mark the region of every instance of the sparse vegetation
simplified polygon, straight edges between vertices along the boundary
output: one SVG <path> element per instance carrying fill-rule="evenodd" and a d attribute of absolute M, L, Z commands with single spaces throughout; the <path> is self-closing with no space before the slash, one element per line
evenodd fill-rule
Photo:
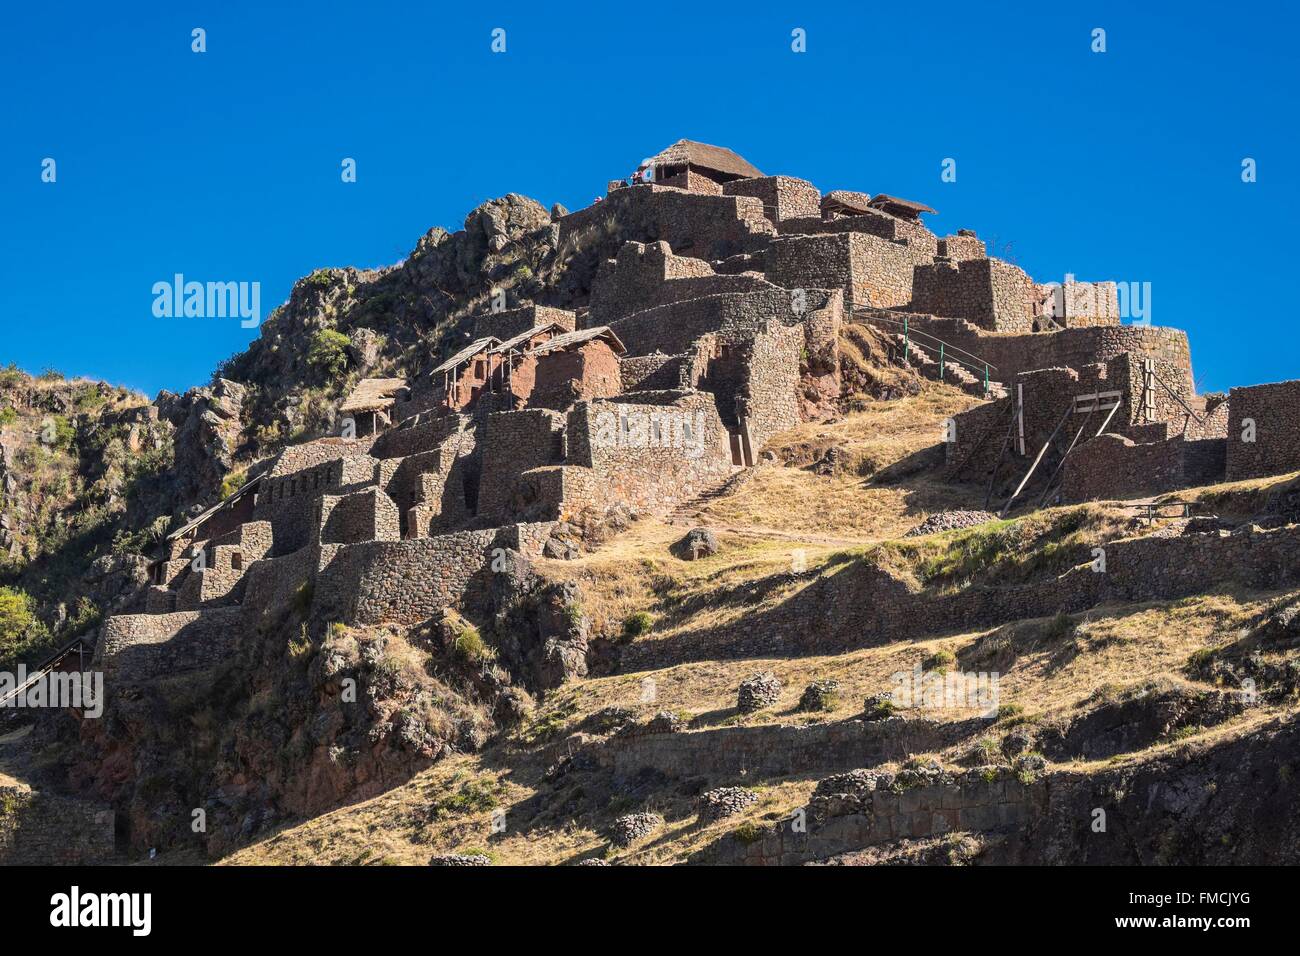
<path fill-rule="evenodd" d="M 648 612 L 639 611 L 630 615 L 624 620 L 623 635 L 625 639 L 631 640 L 649 633 L 653 625 L 653 618 Z"/>
<path fill-rule="evenodd" d="M 349 340 L 347 336 L 333 329 L 321 329 L 313 335 L 307 354 L 307 361 L 327 382 L 339 379 L 347 369 L 349 362 L 348 350 Z"/>

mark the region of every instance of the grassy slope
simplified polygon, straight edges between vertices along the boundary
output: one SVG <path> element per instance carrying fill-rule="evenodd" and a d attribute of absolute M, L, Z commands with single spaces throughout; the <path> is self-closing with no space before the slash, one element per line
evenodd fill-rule
<path fill-rule="evenodd" d="M 226 858 L 226 863 L 424 863 L 432 853 L 487 851 L 499 863 L 564 863 L 591 856 L 642 863 L 675 862 L 746 821 L 772 820 L 805 803 L 817 780 L 808 777 L 755 781 L 761 800 L 745 814 L 703 827 L 696 822 L 690 798 L 671 791 L 592 809 L 575 804 L 574 812 L 533 825 L 534 795 L 556 793 L 542 775 L 566 749 L 585 718 L 610 705 L 629 708 L 643 718 L 665 708 L 686 716 L 694 729 L 727 725 L 844 719 L 860 713 L 863 696 L 891 688 L 891 677 L 942 649 L 958 654 L 993 633 L 982 631 L 865 648 L 838 655 L 763 660 L 703 661 L 657 671 L 587 679 L 552 694 L 521 728 L 481 753 L 448 759 L 381 796 L 290 827 Z M 953 390 L 930 387 L 917 397 L 881 403 L 832 425 L 805 425 L 770 445 L 784 461 L 814 460 L 826 446 L 845 449 L 838 472 L 825 477 L 806 469 L 779 465 L 760 470 L 731 497 L 714 501 L 696 521 L 721 530 L 722 553 L 698 562 L 679 561 L 667 550 L 684 528 L 646 519 L 596 553 L 572 562 L 541 562 L 543 572 L 580 579 L 595 630 L 613 634 L 632 611 L 649 610 L 657 619 L 649 641 L 737 620 L 784 599 L 799 583 L 754 588 L 752 602 L 734 597 L 788 572 L 793 549 L 804 549 L 810 569 L 842 560 L 842 551 L 877 551 L 884 542 L 894 559 L 941 583 L 970 569 L 970 551 L 979 552 L 984 572 L 1014 576 L 1029 562 L 1044 561 L 1061 536 L 1024 554 L 987 550 L 988 531 L 950 533 L 902 543 L 893 540 L 935 510 L 979 505 L 924 473 L 875 481 L 843 470 L 870 472 L 917 456 L 936 441 L 940 421 L 969 400 Z M 995 636 L 1013 651 L 1002 672 L 1001 703 L 1038 722 L 1064 722 L 1081 707 L 1151 681 L 1188 684 L 1183 669 L 1191 652 L 1228 643 L 1278 597 L 1274 594 L 1226 589 L 1169 604 L 1110 606 L 1065 620 L 1028 621 L 1002 627 Z M 1116 509 L 1089 506 L 1039 513 L 1019 523 L 1031 538 L 1063 523 L 1076 541 L 1135 532 Z M 646 842 L 622 851 L 609 851 L 603 830 L 618 814 L 647 809 L 663 812 L 669 824 Z M 1238 733 L 1280 714 L 1278 708 L 1260 707 L 1224 724 L 1097 765 L 1145 759 L 1166 750 Z M 733 710 L 738 681 L 760 670 L 772 670 L 786 690 L 775 707 L 742 718 Z M 841 682 L 834 710 L 811 716 L 793 710 L 804 685 L 826 677 Z M 1248 506 L 1279 480 L 1217 489 L 1224 511 Z M 657 693 L 654 704 L 641 704 L 642 680 L 653 676 Z M 492 812 L 507 812 L 507 833 L 491 835 Z M 949 720 L 970 715 L 946 711 Z M 1210 494 L 1197 489 L 1181 497 Z"/>

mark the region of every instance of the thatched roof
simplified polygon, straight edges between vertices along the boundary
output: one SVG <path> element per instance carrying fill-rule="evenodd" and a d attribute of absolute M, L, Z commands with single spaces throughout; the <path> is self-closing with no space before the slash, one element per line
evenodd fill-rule
<path fill-rule="evenodd" d="M 867 193 L 844 190 L 835 190 L 826 194 L 821 201 L 821 210 L 850 215 L 868 215 L 874 212 L 884 212 L 899 218 L 916 219 L 922 213 L 934 213 L 937 211 L 928 206 L 885 194 L 878 194 L 873 197 Z"/>
<path fill-rule="evenodd" d="M 872 211 L 870 194 L 844 190 L 836 190 L 828 193 L 821 199 L 821 207 L 823 211 L 828 211 L 867 214 Z"/>
<path fill-rule="evenodd" d="M 923 204 L 883 194 L 877 194 L 871 201 L 872 206 L 903 218 L 917 219 L 921 213 L 936 213 L 935 209 Z"/>
<path fill-rule="evenodd" d="M 373 412 L 393 407 L 398 395 L 407 389 L 406 380 L 401 378 L 368 378 L 360 381 L 340 407 L 340 412 L 346 414 Z"/>
<path fill-rule="evenodd" d="M 763 177 L 763 173 L 732 150 L 683 139 L 676 142 L 650 159 L 649 163 L 654 166 L 687 165 L 741 178 Z"/>
<path fill-rule="evenodd" d="M 480 352 L 499 344 L 500 340 L 493 336 L 488 336 L 479 339 L 457 352 L 431 371 L 431 375 L 447 372 L 461 365 Z"/>
<path fill-rule="evenodd" d="M 562 334 L 566 332 L 565 327 L 556 322 L 550 322 L 535 326 L 504 341 L 488 350 L 492 354 L 508 352 L 512 349 L 516 349 L 538 335 L 550 331 Z"/>
<path fill-rule="evenodd" d="M 249 479 L 237 490 L 217 504 L 207 509 L 180 528 L 166 536 L 166 540 L 171 541 L 184 536 L 220 511 L 231 506 L 251 492 L 259 485 L 266 476 L 267 472 L 263 472 Z"/>
<path fill-rule="evenodd" d="M 603 339 L 615 353 L 621 355 L 626 352 L 626 348 L 613 331 L 607 326 L 598 326 L 567 333 L 556 337 L 540 345 L 533 350 L 534 354 L 565 350 L 585 343 L 595 339 Z"/>

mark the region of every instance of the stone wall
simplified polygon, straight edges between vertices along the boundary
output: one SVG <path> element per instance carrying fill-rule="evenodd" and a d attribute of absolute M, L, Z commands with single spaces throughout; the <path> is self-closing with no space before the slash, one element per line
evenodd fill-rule
<path fill-rule="evenodd" d="M 477 514 L 490 517 L 504 515 L 519 478 L 528 470 L 546 465 L 557 464 L 562 460 L 562 433 L 564 417 L 558 412 L 545 409 L 528 409 L 519 411 L 495 413 L 489 416 L 484 428 L 482 456 L 482 473 L 479 485 Z"/>
<path fill-rule="evenodd" d="M 940 240 L 920 222 L 902 219 L 880 210 L 871 209 L 855 215 L 823 219 L 819 216 L 785 220 L 779 224 L 781 236 L 858 233 L 875 236 L 893 242 L 906 245 L 915 263 L 930 262 L 938 252 Z"/>
<path fill-rule="evenodd" d="M 353 543 L 365 541 L 395 541 L 401 538 L 399 513 L 396 504 L 379 488 L 370 488 L 342 497 L 324 496 L 321 501 L 319 541 L 323 543 Z"/>
<path fill-rule="evenodd" d="M 568 464 L 592 469 L 591 505 L 605 508 L 618 502 L 660 513 L 715 487 L 732 474 L 728 435 L 710 395 L 690 392 L 668 404 L 652 404 L 633 396 L 622 396 L 618 399 L 579 404 L 568 416 Z"/>
<path fill-rule="evenodd" d="M 913 277 L 916 266 L 931 261 L 932 252 L 905 241 L 892 240 L 862 232 L 844 232 L 839 234 L 783 237 L 772 242 L 767 252 L 766 273 L 769 280 L 782 287 L 791 289 L 811 287 L 846 290 L 846 298 L 856 307 L 900 308 L 909 304 L 913 297 Z"/>
<path fill-rule="evenodd" d="M 688 373 L 686 366 L 687 356 L 683 355 L 671 356 L 660 352 L 641 356 L 624 356 L 620 364 L 620 376 L 623 392 L 647 390 L 687 388 L 688 383 L 684 380 Z"/>
<path fill-rule="evenodd" d="M 466 436 L 472 448 L 473 433 L 465 431 L 472 421 L 468 415 L 450 414 L 434 416 L 417 422 L 407 427 L 401 427 L 384 432 L 375 441 L 373 448 L 373 457 L 381 459 L 406 457 L 436 449 L 450 437 L 458 433 Z"/>
<path fill-rule="evenodd" d="M 800 420 L 798 399 L 800 380 L 800 357 L 806 343 L 803 328 L 786 326 L 770 321 L 740 348 L 740 362 L 744 375 L 737 399 L 738 413 L 746 418 L 754 453 L 758 452 L 767 440 L 779 432 L 797 426 Z"/>
<path fill-rule="evenodd" d="M 504 341 L 538 326 L 556 322 L 567 331 L 573 331 L 576 327 L 576 313 L 564 309 L 534 305 L 487 313 L 476 316 L 473 336 L 474 340 L 491 336 Z"/>
<path fill-rule="evenodd" d="M 853 769 L 906 758 L 909 754 L 935 752 L 953 743 L 971 727 L 934 721 L 893 718 L 881 721 L 865 722 L 858 720 L 805 725 L 764 725 L 684 732 L 645 734 L 612 738 L 599 754 L 599 760 L 619 777 L 629 778 L 647 769 L 671 776 L 706 776 L 713 782 L 744 776 L 748 779 Z"/>
<path fill-rule="evenodd" d="M 787 821 L 761 831 L 755 840 L 730 835 L 702 852 L 695 862 L 736 865 L 798 865 L 870 846 L 905 839 L 922 839 L 962 831 L 1016 831 L 1039 819 L 1047 807 L 1048 789 L 1043 780 L 1024 782 L 1003 771 L 969 770 L 953 778 L 901 790 L 888 788 L 855 793 L 847 783 L 848 793 L 814 796 L 808 808 L 806 828 L 797 830 Z"/>
<path fill-rule="evenodd" d="M 949 235 L 939 240 L 937 246 L 937 256 L 942 257 L 958 262 L 975 259 L 982 259 L 987 257 L 986 244 L 972 233 L 959 233 L 955 235 Z"/>
<path fill-rule="evenodd" d="M 353 626 L 389 622 L 408 625 L 424 621 L 445 607 L 458 608 L 474 585 L 486 586 L 494 548 L 512 548 L 535 556 L 551 527 L 550 523 L 537 527 L 511 527 L 457 532 L 424 539 L 323 546 L 320 571 L 316 581 L 313 613 Z"/>
<path fill-rule="evenodd" d="M 102 668 L 108 683 L 117 685 L 147 681 L 181 672 L 214 666 L 226 660 L 236 645 L 240 631 L 241 608 L 237 606 L 198 611 L 185 611 L 154 615 L 141 614 L 112 616 L 105 620 L 95 655 L 95 665 Z"/>
<path fill-rule="evenodd" d="M 1056 319 L 1068 327 L 1083 327 L 1099 325 L 1119 325 L 1121 321 L 1119 306 L 1118 288 L 1115 282 L 1076 282 L 1072 276 L 1067 276 L 1066 281 L 1053 291 L 1057 306 Z"/>
<path fill-rule="evenodd" d="M 308 546 L 285 556 L 259 561 L 251 565 L 246 573 L 246 579 L 241 606 L 245 614 L 245 622 L 255 624 L 261 617 L 273 614 L 289 606 L 303 585 L 312 580 L 316 570 L 317 552 L 315 548 Z"/>
<path fill-rule="evenodd" d="M 33 790 L 24 784 L 0 786 L 0 866 L 31 866 L 90 865 L 109 862 L 115 851 L 115 813 L 111 808 L 87 801 Z"/>
<path fill-rule="evenodd" d="M 616 250 L 605 251 L 614 240 L 647 242 L 666 241 L 678 254 L 713 261 L 749 251 L 763 244 L 776 230 L 763 214 L 762 201 L 751 197 L 698 194 L 655 184 L 644 184 L 617 190 L 600 202 L 559 219 L 559 254 L 564 257 L 591 251 L 608 259 Z"/>
<path fill-rule="evenodd" d="M 749 196 L 757 198 L 763 203 L 765 213 L 771 222 L 778 224 L 784 220 L 811 217 L 820 219 L 820 191 L 809 181 L 787 176 L 766 176 L 732 181 L 722 185 L 722 194 L 730 196 Z"/>
<path fill-rule="evenodd" d="M 1015 266 L 997 259 L 981 257 L 958 261 L 940 260 L 930 264 L 921 264 L 916 270 L 911 309 L 939 316 L 962 318 L 987 331 L 1022 333 L 1032 331 L 1038 300 L 1037 288 L 1027 274 Z"/>
<path fill-rule="evenodd" d="M 723 293 L 657 307 L 635 313 L 613 323 L 611 327 L 626 347 L 629 355 L 644 355 L 657 351 L 676 356 L 689 352 L 700 337 L 712 332 L 729 341 L 738 341 L 773 318 L 790 325 L 799 323 L 803 317 L 794 311 L 795 301 L 791 292 L 770 285 L 765 288 L 744 293 Z M 808 309 L 823 308 L 832 294 L 822 289 L 808 289 L 804 297 Z"/>
<path fill-rule="evenodd" d="M 1227 479 L 1231 481 L 1284 473 L 1300 469 L 1300 379 L 1254 386 L 1234 388 L 1229 392 L 1229 422 L 1227 432 Z M 1254 442 L 1245 440 L 1247 419 L 1254 422 Z"/>
<path fill-rule="evenodd" d="M 1060 367 L 1079 368 L 1094 363 L 1107 361 L 1124 352 L 1133 352 L 1139 357 L 1152 357 L 1179 370 L 1167 380 L 1170 386 L 1186 395 L 1193 392 L 1190 353 L 1186 332 L 1178 329 L 1136 325 L 1077 328 L 1038 333 L 987 333 L 966 320 L 912 314 L 908 319 L 914 328 L 931 334 L 996 366 L 993 378 L 1008 384 L 1021 372 Z"/>
<path fill-rule="evenodd" d="M 1062 496 L 1065 501 L 1077 501 L 1134 497 L 1142 494 L 1166 491 L 1179 486 L 1183 480 L 1183 442 L 1181 438 L 1173 440 L 1138 443 L 1117 434 L 1104 434 L 1078 447 L 1067 461 L 1063 471 Z"/>
<path fill-rule="evenodd" d="M 715 274 L 711 266 L 703 260 L 674 255 L 668 242 L 654 243 L 627 242 L 620 248 L 617 258 L 604 261 L 593 281 L 589 312 L 583 321 L 584 328 L 608 324 L 633 313 L 657 306 L 728 292 L 742 292 L 769 287 L 769 283 L 757 274 Z"/>
<path fill-rule="evenodd" d="M 1068 572 L 1017 586 L 986 587 L 974 585 L 952 592 L 921 590 L 868 563 L 859 562 L 828 575 L 816 575 L 776 607 L 755 612 L 737 624 L 682 631 L 671 639 L 636 640 L 620 650 L 619 672 L 660 669 L 693 660 L 837 653 L 846 649 L 994 627 L 1012 621 L 1081 612 L 1109 602 L 1170 600 L 1200 593 L 1227 582 L 1258 590 L 1272 590 L 1300 583 L 1300 527 L 1256 531 L 1248 527 L 1231 534 L 1208 533 L 1145 537 L 1109 542 L 1105 572 L 1093 572 L 1091 549 L 1077 547 Z"/>

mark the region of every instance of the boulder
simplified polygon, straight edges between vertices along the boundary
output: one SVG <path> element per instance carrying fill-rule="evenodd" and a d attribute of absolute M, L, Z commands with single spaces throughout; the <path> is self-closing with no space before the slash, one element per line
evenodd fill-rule
<path fill-rule="evenodd" d="M 685 560 L 693 560 L 718 554 L 720 547 L 716 533 L 709 528 L 695 528 L 688 532 L 678 543 L 675 549 L 679 556 Z"/>

